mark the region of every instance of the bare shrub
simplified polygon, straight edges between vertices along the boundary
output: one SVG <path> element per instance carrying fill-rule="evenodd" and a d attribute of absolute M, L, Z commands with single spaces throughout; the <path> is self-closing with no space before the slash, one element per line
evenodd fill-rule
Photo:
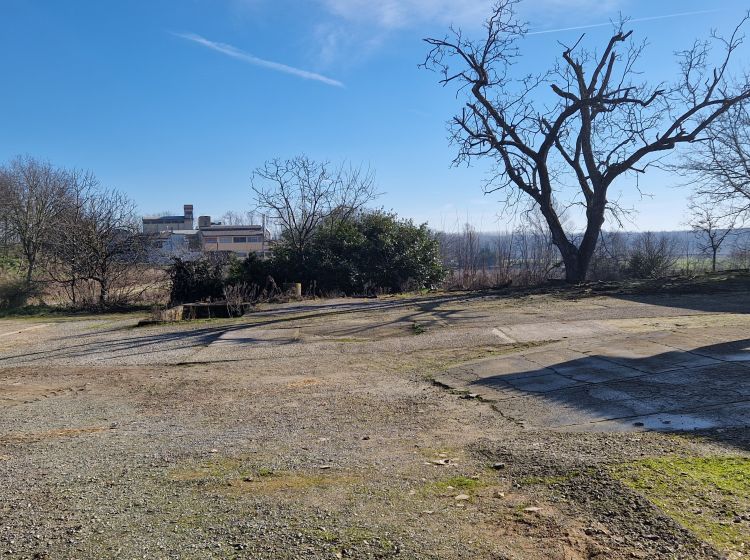
<path fill-rule="evenodd" d="M 244 314 L 254 302 L 258 301 L 259 288 L 256 284 L 250 285 L 242 282 L 237 284 L 223 286 L 223 292 L 227 307 L 228 312 L 230 316 L 240 316 Z"/>
<path fill-rule="evenodd" d="M 658 234 L 651 232 L 645 232 L 637 238 L 630 254 L 628 265 L 629 276 L 642 279 L 651 278 L 661 278 L 672 272 L 678 260 L 675 240 L 664 233 Z"/>
<path fill-rule="evenodd" d="M 622 279 L 625 275 L 628 264 L 629 256 L 628 244 L 626 235 L 622 232 L 602 232 L 600 241 L 595 251 L 589 268 L 588 279 L 594 281 L 610 281 Z"/>

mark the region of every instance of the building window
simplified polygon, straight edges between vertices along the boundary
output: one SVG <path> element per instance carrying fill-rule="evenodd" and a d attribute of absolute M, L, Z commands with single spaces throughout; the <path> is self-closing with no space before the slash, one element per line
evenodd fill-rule
<path fill-rule="evenodd" d="M 219 243 L 226 244 L 234 242 L 232 237 L 227 237 L 223 236 L 219 238 Z"/>
<path fill-rule="evenodd" d="M 237 254 L 239 257 L 243 257 L 243 258 L 248 256 L 248 253 L 246 252 L 237 252 Z"/>
<path fill-rule="evenodd" d="M 217 243 L 217 238 L 215 237 L 205 237 L 204 239 L 204 243 L 207 244 L 213 244 Z"/>
<path fill-rule="evenodd" d="M 247 237 L 234 237 L 233 240 L 234 243 L 246 243 L 247 241 Z"/>
<path fill-rule="evenodd" d="M 256 236 L 251 236 L 247 239 L 251 243 L 261 243 L 263 239 L 262 236 L 258 235 L 254 235 Z"/>

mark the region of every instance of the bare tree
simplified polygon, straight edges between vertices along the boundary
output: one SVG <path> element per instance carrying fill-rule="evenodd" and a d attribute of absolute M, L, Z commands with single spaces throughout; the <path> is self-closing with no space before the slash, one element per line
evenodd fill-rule
<path fill-rule="evenodd" d="M 704 140 L 698 143 L 682 160 L 677 168 L 690 176 L 698 195 L 707 199 L 716 204 L 729 205 L 728 209 L 739 216 L 745 217 L 750 216 L 750 104 L 744 103 L 735 106 L 714 122 Z"/>
<path fill-rule="evenodd" d="M 637 237 L 630 253 L 628 266 L 630 275 L 636 278 L 661 278 L 672 272 L 678 260 L 677 241 L 667 233 L 644 232 Z"/>
<path fill-rule="evenodd" d="M 713 41 L 698 41 L 678 55 L 680 73 L 674 84 L 641 82 L 636 66 L 644 51 L 644 44 L 634 43 L 624 21 L 617 25 L 607 44 L 598 53 L 581 48 L 583 35 L 575 44 L 564 46 L 560 61 L 549 71 L 537 76 L 514 76 L 520 54 L 519 41 L 527 31 L 516 18 L 514 9 L 519 0 L 498 0 L 485 26 L 484 36 L 478 40 L 469 39 L 460 29 L 452 29 L 446 37 L 425 39 L 431 47 L 423 66 L 441 73 L 443 85 L 455 84 L 459 91 L 469 94 L 464 109 L 452 120 L 452 138 L 458 147 L 457 164 L 479 156 L 494 159 L 496 174 L 485 187 L 486 192 L 505 190 L 509 204 L 528 196 L 542 213 L 564 262 L 567 282 L 584 281 L 608 211 L 617 221 L 623 209 L 607 198 L 609 187 L 622 175 L 644 172 L 677 146 L 697 142 L 710 125 L 729 110 L 750 97 L 748 78 L 734 84 L 730 74 L 730 61 L 742 42 L 740 29 L 748 19 L 747 15 L 728 39 L 712 36 Z M 565 210 L 577 204 L 585 215 L 585 229 L 576 239 L 564 230 L 557 207 Z M 709 65 L 712 43 L 719 43 L 723 52 L 716 66 Z"/>
<path fill-rule="evenodd" d="M 690 203 L 691 218 L 689 223 L 693 230 L 701 235 L 698 246 L 702 253 L 710 255 L 712 272 L 716 272 L 717 266 L 717 255 L 723 243 L 734 230 L 737 218 L 737 214 L 710 200 L 693 198 Z"/>
<path fill-rule="evenodd" d="M 99 187 L 99 183 L 92 173 L 73 170 L 65 172 L 66 192 L 66 200 L 57 220 L 58 227 L 55 235 L 47 241 L 44 254 L 44 267 L 49 279 L 63 288 L 74 307 L 79 303 L 79 293 L 86 285 L 89 275 L 89 260 L 83 224 L 87 218 L 86 214 L 87 202 Z"/>
<path fill-rule="evenodd" d="M 132 270 L 133 265 L 141 261 L 143 248 L 139 234 L 139 227 L 135 205 L 125 194 L 112 189 L 100 189 L 86 199 L 84 209 L 83 218 L 79 224 L 81 231 L 81 241 L 85 255 L 88 278 L 99 285 L 99 305 L 104 306 L 110 303 L 110 290 Z"/>
<path fill-rule="evenodd" d="M 66 184 L 64 171 L 54 168 L 49 162 L 42 162 L 29 157 L 18 157 L 0 170 L 0 205 L 8 237 L 18 244 L 25 263 L 25 282 L 30 287 L 45 244 L 56 235 L 58 220 L 66 205 Z"/>
<path fill-rule="evenodd" d="M 229 210 L 221 216 L 221 223 L 228 226 L 237 226 L 254 224 L 255 220 L 255 213 L 250 211 L 243 213 Z"/>
<path fill-rule="evenodd" d="M 600 241 L 597 246 L 591 261 L 589 272 L 589 277 L 594 280 L 616 280 L 620 279 L 627 266 L 628 256 L 628 245 L 626 235 L 623 231 L 616 231 L 608 232 L 602 231 L 600 237 Z"/>
<path fill-rule="evenodd" d="M 343 165 L 335 168 L 329 162 L 316 162 L 304 156 L 298 156 L 292 159 L 285 160 L 273 159 L 253 173 L 251 188 L 255 196 L 257 209 L 265 213 L 280 226 L 290 249 L 301 259 L 308 244 L 317 228 L 331 218 L 347 219 L 377 197 L 373 173 L 368 170 Z"/>
<path fill-rule="evenodd" d="M 477 232 L 475 227 L 467 222 L 464 225 L 457 239 L 456 250 L 456 255 L 458 271 L 462 278 L 462 287 L 467 288 L 473 287 L 477 274 L 479 263 L 478 259 L 479 255 L 479 241 Z"/>
<path fill-rule="evenodd" d="M 543 216 L 539 212 L 538 208 L 532 207 L 523 213 L 523 219 L 514 233 L 515 251 L 518 257 L 518 266 L 519 282 L 526 284 L 538 284 L 551 279 L 555 270 L 560 267 L 560 256 Z"/>
<path fill-rule="evenodd" d="M 137 277 L 138 265 L 144 261 L 145 253 L 144 237 L 139 233 L 139 226 L 134 203 L 123 194 L 113 189 L 104 189 L 92 174 L 74 171 L 67 173 L 68 189 L 67 205 L 60 217 L 60 232 L 50 243 L 47 270 L 50 278 L 65 288 L 73 304 L 83 303 L 82 293 L 93 292 L 99 306 L 103 307 L 115 303 L 124 295 L 123 290 L 137 290 L 141 283 Z M 114 290 L 119 290 L 115 297 Z"/>

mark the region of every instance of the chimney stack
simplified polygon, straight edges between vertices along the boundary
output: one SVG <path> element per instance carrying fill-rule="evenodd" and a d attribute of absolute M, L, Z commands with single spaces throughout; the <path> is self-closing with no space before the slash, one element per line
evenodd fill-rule
<path fill-rule="evenodd" d="M 193 204 L 185 204 L 183 208 L 184 208 L 184 214 L 183 223 L 185 224 L 182 226 L 188 229 L 192 229 L 194 224 L 193 221 Z"/>

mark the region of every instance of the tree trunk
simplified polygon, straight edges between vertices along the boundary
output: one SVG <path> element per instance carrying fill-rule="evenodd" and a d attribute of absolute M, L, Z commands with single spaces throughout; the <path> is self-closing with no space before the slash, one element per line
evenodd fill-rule
<path fill-rule="evenodd" d="M 28 264 L 26 272 L 26 279 L 25 277 L 26 286 L 29 287 L 32 285 L 33 273 L 35 263 L 33 258 L 29 257 L 28 260 Z"/>
<path fill-rule="evenodd" d="M 106 279 L 99 279 L 100 286 L 100 290 L 99 303 L 100 307 L 105 307 L 107 302 L 108 294 L 108 287 Z"/>
<path fill-rule="evenodd" d="M 714 273 L 716 272 L 717 260 L 717 256 L 718 248 L 714 248 L 712 254 L 712 272 Z"/>
<path fill-rule="evenodd" d="M 571 284 L 577 284 L 582 282 L 585 280 L 587 271 L 587 262 L 584 266 L 584 262 L 581 258 L 580 251 L 574 248 L 571 250 L 567 250 L 564 254 L 561 249 L 565 271 L 565 282 Z"/>
<path fill-rule="evenodd" d="M 570 284 L 577 284 L 585 281 L 590 263 L 597 245 L 603 224 L 606 205 L 605 199 L 601 195 L 587 210 L 587 227 L 579 247 L 569 240 L 551 204 L 546 207 L 542 207 L 542 213 L 545 217 L 551 232 L 553 241 L 561 254 L 565 268 L 565 281 Z"/>

